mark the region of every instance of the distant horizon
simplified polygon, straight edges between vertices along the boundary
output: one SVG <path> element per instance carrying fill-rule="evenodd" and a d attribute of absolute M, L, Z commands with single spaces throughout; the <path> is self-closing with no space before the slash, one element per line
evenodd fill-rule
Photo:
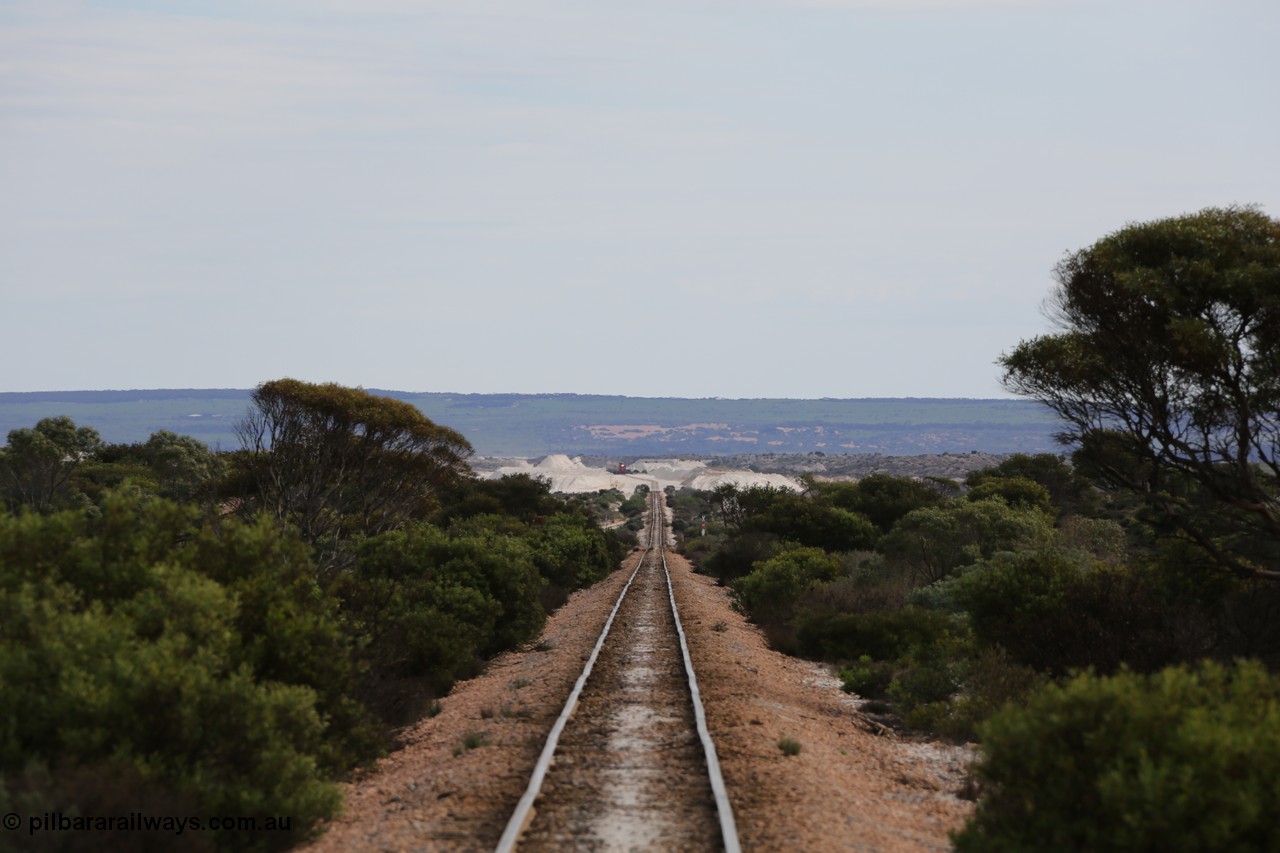
<path fill-rule="evenodd" d="M 702 453 L 721 455 L 754 448 L 771 453 L 811 450 L 908 453 L 983 450 L 996 453 L 1051 448 L 1056 419 L 1048 408 L 1033 400 L 954 397 L 774 398 L 660 397 L 566 393 L 511 393 L 411 392 L 370 388 L 366 391 L 410 403 L 432 421 L 463 433 L 481 455 L 539 456 L 549 453 Z M 29 427 L 45 417 L 66 415 L 82 426 L 92 426 L 108 441 L 144 441 L 159 429 L 190 435 L 213 447 L 237 444 L 236 425 L 251 410 L 251 389 L 184 389 L 0 392 L 0 436 L 10 429 Z"/>
<path fill-rule="evenodd" d="M 932 395 L 818 396 L 813 397 L 791 396 L 702 396 L 671 394 L 609 394 L 589 392 L 559 391 L 526 392 L 516 391 L 483 392 L 450 390 L 446 391 L 412 390 L 359 385 L 353 385 L 369 392 L 412 395 L 559 397 L 588 397 L 667 400 L 781 401 L 909 401 L 954 400 L 1007 402 L 1012 401 L 1038 402 L 1015 395 L 989 397 Z M 252 392 L 257 386 L 249 387 L 194 387 L 74 388 L 19 391 L 0 390 L 0 397 L 27 395 L 88 394 L 112 394 L 197 392 L 202 394 L 223 392 L 239 394 Z"/>

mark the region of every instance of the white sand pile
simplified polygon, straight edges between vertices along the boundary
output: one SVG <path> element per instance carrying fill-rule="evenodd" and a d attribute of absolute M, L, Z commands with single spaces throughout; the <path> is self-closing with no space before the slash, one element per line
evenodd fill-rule
<path fill-rule="evenodd" d="M 671 459 L 663 459 L 653 460 L 647 459 L 637 461 L 630 466 L 630 470 L 637 473 L 643 473 L 661 480 L 674 483 L 683 482 L 696 475 L 706 470 L 706 463 L 699 461 Z"/>
<path fill-rule="evenodd" d="M 487 478 L 494 479 L 513 474 L 524 474 L 549 480 L 552 492 L 569 493 L 589 493 L 610 489 L 618 489 L 624 494 L 630 495 L 640 485 L 651 485 L 653 478 L 641 476 L 616 474 L 600 468 L 591 468 L 583 464 L 579 458 L 572 459 L 562 454 L 554 454 L 546 457 L 535 465 L 525 460 L 520 460 L 513 465 L 505 466 L 483 475 Z"/>
<path fill-rule="evenodd" d="M 689 479 L 685 484 L 689 489 L 710 491 L 723 484 L 729 483 L 742 488 L 748 488 L 754 486 L 768 486 L 789 489 L 796 492 L 804 490 L 796 480 L 783 474 L 769 474 L 738 470 L 725 470 L 709 470 Z"/>
<path fill-rule="evenodd" d="M 537 469 L 550 472 L 568 472 L 587 469 L 578 458 L 573 459 L 563 454 L 553 454 L 547 456 L 535 466 Z"/>
<path fill-rule="evenodd" d="M 481 476 L 492 479 L 514 474 L 524 474 L 549 480 L 552 492 L 569 493 L 589 493 L 609 489 L 617 489 L 629 495 L 640 485 L 664 489 L 668 486 L 710 490 L 724 483 L 731 483 L 740 487 L 765 485 L 801 491 L 802 487 L 792 478 L 779 474 L 764 474 L 741 470 L 709 469 L 704 462 L 678 459 L 641 460 L 629 467 L 633 473 L 619 474 L 600 468 L 592 468 L 583 464 L 580 457 L 571 458 L 562 454 L 552 454 L 535 464 L 520 459 Z"/>

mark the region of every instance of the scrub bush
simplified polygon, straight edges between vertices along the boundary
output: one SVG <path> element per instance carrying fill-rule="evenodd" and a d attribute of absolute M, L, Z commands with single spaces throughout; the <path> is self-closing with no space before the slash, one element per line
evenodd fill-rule
<path fill-rule="evenodd" d="M 936 505 L 945 501 L 945 497 L 936 484 L 912 478 L 881 473 L 872 473 L 855 482 L 836 482 L 814 484 L 819 500 L 826 504 L 861 514 L 867 518 L 882 532 L 887 532 L 901 518 L 913 510 Z"/>
<path fill-rule="evenodd" d="M 588 518 L 573 513 L 558 513 L 547 518 L 534 542 L 536 565 L 543 577 L 553 585 L 572 590 L 587 586 L 605 577 L 615 566 L 612 555 L 601 530 Z"/>
<path fill-rule="evenodd" d="M 709 574 L 715 577 L 723 584 L 742 577 L 750 573 L 756 565 L 772 558 L 781 550 L 777 537 L 769 533 L 749 532 L 734 535 L 725 541 L 721 546 L 702 561 L 702 567 Z"/>
<path fill-rule="evenodd" d="M 332 608 L 317 596 L 309 596 L 292 571 L 306 567 L 252 561 L 250 551 L 286 556 L 292 547 L 270 521 L 251 529 L 230 521 L 222 527 L 223 546 L 213 545 L 191 527 L 192 514 L 164 501 L 136 503 L 124 495 L 109 495 L 99 511 L 0 517 L 0 721 L 0 782 L 18 799 L 29 786 L 32 767 L 45 768 L 39 788 L 55 803 L 84 788 L 88 771 L 98 792 L 125 778 L 140 798 L 148 791 L 167 790 L 207 815 L 292 816 L 292 832 L 262 835 L 226 832 L 213 837 L 220 849 L 252 850 L 291 845 L 305 838 L 316 821 L 334 815 L 341 796 L 328 777 L 363 753 L 366 716 L 342 701 L 340 688 L 347 685 L 351 664 L 330 641 L 336 631 Z M 221 546 L 240 553 L 237 578 L 213 577 L 211 551 Z M 259 630 L 257 608 L 274 596 L 272 630 Z M 259 572 L 276 586 L 273 593 L 253 582 Z M 299 652 L 297 661 L 281 657 L 289 648 Z M 333 677 L 341 684 L 309 683 Z"/>
<path fill-rule="evenodd" d="M 888 561 L 913 578 L 918 585 L 933 583 L 950 575 L 956 570 L 1002 551 L 1027 549 L 1052 542 L 1054 534 L 1050 517 L 1040 510 L 1014 507 L 999 499 L 972 501 L 953 501 L 937 506 L 914 510 L 903 517 L 879 543 L 878 548 Z"/>
<path fill-rule="evenodd" d="M 1031 696 L 1025 707 L 1010 705 L 980 727 L 986 755 L 975 770 L 985 792 L 971 821 L 952 837 L 960 853 L 1037 850 L 1214 851 L 1274 850 L 1280 847 L 1280 822 L 1275 821 L 1275 803 L 1280 800 L 1280 682 L 1254 661 L 1226 667 L 1208 662 L 1196 668 L 1176 667 L 1146 677 L 1126 670 L 1108 678 L 1081 673 L 1062 685 L 1052 685 Z"/>
<path fill-rule="evenodd" d="M 797 645 L 804 656 L 831 661 L 854 660 L 867 656 L 874 660 L 891 660 L 907 655 L 912 649 L 937 643 L 955 630 L 955 624 L 946 614 L 908 606 L 899 610 L 874 611 L 863 613 L 839 613 L 814 615 L 802 621 L 797 632 Z"/>
<path fill-rule="evenodd" d="M 982 644 L 1006 648 L 1015 661 L 1059 676 L 1074 668 L 1092 668 L 1108 674 L 1123 665 L 1146 673 L 1185 660 L 1178 621 L 1181 611 L 1171 609 L 1154 573 L 1140 568 L 1101 566 L 1082 562 L 1073 554 L 1060 551 L 1032 551 L 1000 555 L 974 568 L 956 581 L 956 598 L 968 615 L 975 635 Z"/>
<path fill-rule="evenodd" d="M 1043 686 L 1047 679 L 1030 668 L 1014 663 L 1003 649 L 988 647 L 958 661 L 952 670 L 960 679 L 959 690 L 942 698 L 922 701 L 906 708 L 906 723 L 912 728 L 933 732 L 958 740 L 972 741 L 977 739 L 978 726 L 1007 703 L 1013 701 L 1023 701 L 1026 696 Z M 896 697 L 901 703 L 904 692 L 899 684 L 895 684 Z"/>
<path fill-rule="evenodd" d="M 534 555 L 526 542 L 507 533 L 500 516 L 478 516 L 452 527 L 448 533 L 425 523 L 370 538 L 360 545 L 353 570 L 334 584 L 368 667 L 368 695 L 380 715 L 389 722 L 406 723 L 421 710 L 418 706 L 448 690 L 455 679 L 472 675 L 483 657 L 530 640 L 542 626 L 546 617 L 537 597 L 543 582 L 534 564 Z"/>
<path fill-rule="evenodd" d="M 893 681 L 895 670 L 894 663 L 887 661 L 876 661 L 864 654 L 857 662 L 841 670 L 839 674 L 842 684 L 842 690 L 849 693 L 854 693 L 864 698 L 884 698 L 890 685 Z"/>
<path fill-rule="evenodd" d="M 789 617 L 796 602 L 804 592 L 821 583 L 833 580 L 843 572 L 844 568 L 839 558 L 814 547 L 801 547 L 787 550 L 760 564 L 754 570 L 735 585 L 741 604 L 756 622 L 784 620 Z"/>
<path fill-rule="evenodd" d="M 782 738 L 777 742 L 777 746 L 784 755 L 791 757 L 799 755 L 802 751 L 802 745 L 798 740 L 791 738 Z"/>

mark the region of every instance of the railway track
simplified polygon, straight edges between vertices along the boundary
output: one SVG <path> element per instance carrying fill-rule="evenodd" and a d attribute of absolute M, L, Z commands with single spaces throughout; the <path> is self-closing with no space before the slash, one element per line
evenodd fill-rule
<path fill-rule="evenodd" d="M 733 816 L 706 721 L 665 558 L 666 535 L 663 494 L 656 487 L 650 490 L 646 543 L 565 705 L 551 731 L 527 787 L 498 844 L 497 852 L 548 850 L 724 850 L 734 853 L 740 851 Z"/>

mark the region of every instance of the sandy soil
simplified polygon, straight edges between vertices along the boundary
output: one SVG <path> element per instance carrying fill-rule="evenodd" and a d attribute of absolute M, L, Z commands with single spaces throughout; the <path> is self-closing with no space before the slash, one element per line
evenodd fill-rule
<path fill-rule="evenodd" d="M 745 851 L 876 851 L 946 850 L 948 830 L 960 827 L 972 806 L 954 795 L 963 783 L 968 753 L 962 748 L 877 735 L 830 675 L 816 665 L 769 651 L 761 633 L 730 607 L 728 591 L 691 572 L 683 558 L 668 559 L 703 696 Z M 347 811 L 310 850 L 492 850 L 522 790 L 540 749 L 627 575 L 621 570 L 589 590 L 580 591 L 550 619 L 539 644 L 496 658 L 483 676 L 455 686 L 438 715 L 420 722 L 405 733 L 405 746 L 346 787 Z M 777 746 L 782 737 L 800 742 L 801 754 L 787 757 Z"/>
<path fill-rule="evenodd" d="M 966 749 L 939 743 L 901 741 L 856 713 L 857 700 L 840 691 L 838 682 L 824 667 L 771 651 L 760 632 L 729 607 L 729 593 L 710 578 L 692 573 L 687 562 L 677 556 L 668 558 L 700 688 L 745 850 L 851 851 L 949 850 L 948 831 L 959 827 L 972 809 L 970 803 L 958 798 L 972 754 Z M 786 756 L 777 744 L 785 738 L 800 742 L 801 753 Z"/>

